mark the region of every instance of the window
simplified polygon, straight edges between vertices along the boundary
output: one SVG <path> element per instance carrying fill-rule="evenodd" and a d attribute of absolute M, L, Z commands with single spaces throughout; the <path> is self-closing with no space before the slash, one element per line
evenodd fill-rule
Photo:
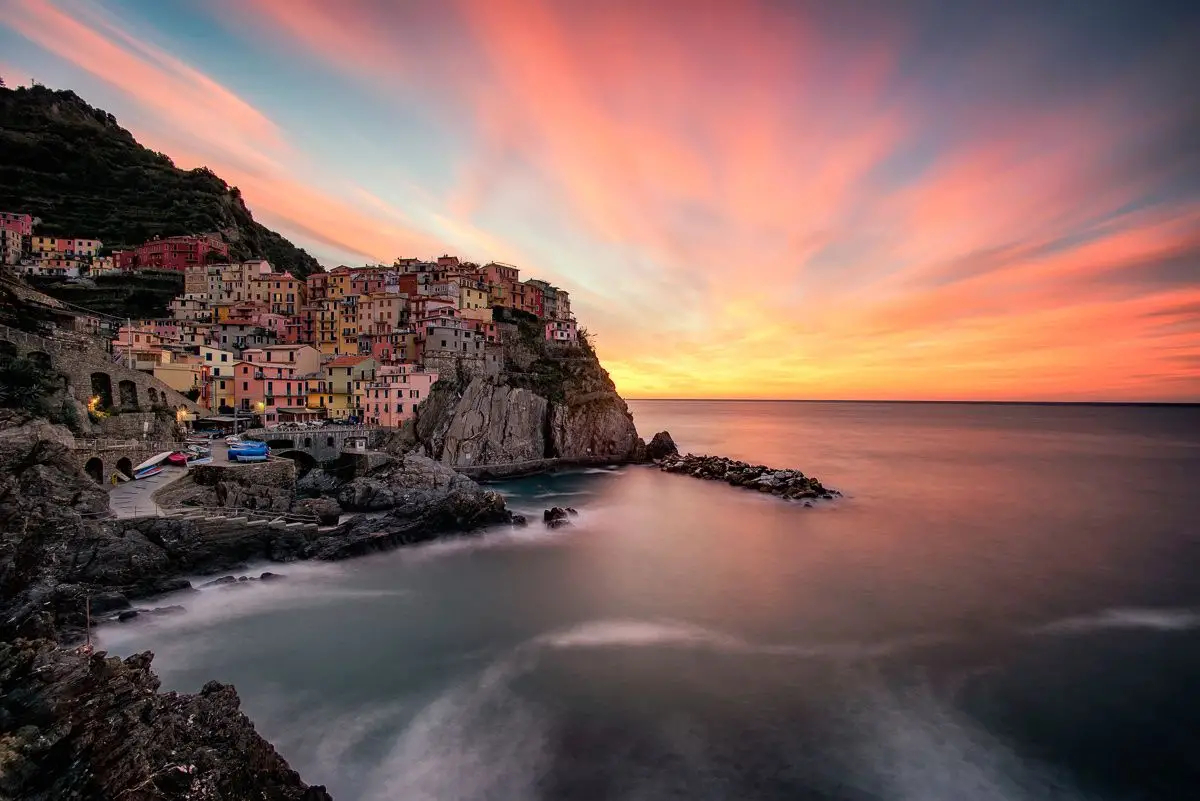
<path fill-rule="evenodd" d="M 228 354 L 224 353 L 222 353 L 220 357 L 220 361 L 223 363 L 227 362 L 228 358 Z"/>
<path fill-rule="evenodd" d="M 248 382 L 243 381 L 242 386 L 243 391 L 248 391 Z"/>
<path fill-rule="evenodd" d="M 273 382 L 268 382 L 267 385 L 267 390 L 268 394 L 273 394 Z"/>
<path fill-rule="evenodd" d="M 226 382 L 222 379 L 219 383 L 219 388 L 223 390 L 226 388 Z"/>
<path fill-rule="evenodd" d="M 212 359 L 212 353 L 208 351 L 205 355 L 205 360 L 211 363 Z"/>

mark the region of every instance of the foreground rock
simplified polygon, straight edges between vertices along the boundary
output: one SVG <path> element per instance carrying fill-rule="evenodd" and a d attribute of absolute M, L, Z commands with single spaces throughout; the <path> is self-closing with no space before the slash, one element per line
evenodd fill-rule
<path fill-rule="evenodd" d="M 210 681 L 198 694 L 159 693 L 159 679 L 150 671 L 151 655 L 147 652 L 123 660 L 102 654 L 86 655 L 60 647 L 49 640 L 0 642 L 0 797 L 28 801 L 59 801 L 63 799 L 121 799 L 127 801 L 182 799 L 301 801 L 331 801 L 323 786 L 307 787 L 239 709 L 239 699 L 233 687 Z"/>
<path fill-rule="evenodd" d="M 802 472 L 795 470 L 779 470 L 760 465 L 754 465 L 724 457 L 688 454 L 683 456 L 677 454 L 657 461 L 660 469 L 666 472 L 690 475 L 694 477 L 710 480 L 723 481 L 731 485 L 771 494 L 786 499 L 810 502 L 816 499 L 831 500 L 842 493 L 823 486 L 817 478 L 805 476 Z"/>

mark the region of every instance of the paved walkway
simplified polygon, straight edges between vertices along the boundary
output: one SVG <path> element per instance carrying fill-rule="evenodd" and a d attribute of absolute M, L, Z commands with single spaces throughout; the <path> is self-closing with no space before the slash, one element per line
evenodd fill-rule
<path fill-rule="evenodd" d="M 109 505 L 116 518 L 126 518 L 157 515 L 161 510 L 151 497 L 157 490 L 187 474 L 189 468 L 169 465 L 164 462 L 162 472 L 149 478 L 124 482 L 112 488 L 109 494 Z M 225 464 L 227 459 L 227 447 L 223 441 L 214 441 L 211 445 L 214 464 Z"/>

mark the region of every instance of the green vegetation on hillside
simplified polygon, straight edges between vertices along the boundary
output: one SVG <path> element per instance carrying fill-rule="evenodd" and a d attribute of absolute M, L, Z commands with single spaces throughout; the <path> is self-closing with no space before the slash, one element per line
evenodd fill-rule
<path fill-rule="evenodd" d="M 108 249 L 136 245 L 154 237 L 217 232 L 230 244 L 233 258 L 264 257 L 277 267 L 302 277 L 320 268 L 313 256 L 255 221 L 238 192 L 207 168 L 180 170 L 166 156 L 143 147 L 105 111 L 93 108 L 73 93 L 38 87 L 0 88 L 0 210 L 31 213 L 44 220 L 37 233 L 99 238 Z"/>
<path fill-rule="evenodd" d="M 168 309 L 170 302 L 184 291 L 184 276 L 179 273 L 164 271 L 147 271 L 125 274 L 107 274 L 93 277 L 82 282 L 66 281 L 60 278 L 29 276 L 26 280 L 35 288 L 57 299 L 88 310 L 125 318 L 139 319 L 169 316 Z"/>

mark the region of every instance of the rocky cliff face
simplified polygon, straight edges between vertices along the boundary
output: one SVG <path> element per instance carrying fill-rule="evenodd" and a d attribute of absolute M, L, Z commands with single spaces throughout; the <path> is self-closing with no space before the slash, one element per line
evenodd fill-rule
<path fill-rule="evenodd" d="M 329 801 L 323 788 L 306 786 L 241 712 L 235 690 L 213 682 L 196 695 L 160 693 L 146 653 L 124 660 L 84 654 L 59 643 L 81 637 L 87 597 L 96 616 L 129 608 L 129 598 L 190 586 L 178 574 L 190 569 L 212 569 L 222 562 L 266 556 L 279 551 L 285 541 L 256 535 L 244 526 L 228 541 L 188 533 L 189 521 L 98 521 L 109 505 L 105 491 L 79 472 L 68 449 L 72 438 L 66 429 L 16 412 L 0 416 L 0 799 L 51 801 L 62 799 L 150 799 Z M 308 544 L 293 537 L 292 547 L 303 550 Z"/>
<path fill-rule="evenodd" d="M 331 801 L 323 786 L 307 787 L 241 711 L 234 688 L 211 681 L 197 694 L 158 693 L 159 681 L 150 669 L 151 655 L 146 652 L 123 660 L 99 654 L 89 655 L 59 647 L 45 640 L 0 644 L 0 797 L 28 801 L 59 801 L 63 799 L 238 801 L 249 798 L 276 801 Z"/>
<path fill-rule="evenodd" d="M 522 465 L 550 459 L 629 461 L 642 459 L 644 446 L 637 433 L 631 413 L 595 354 L 586 343 L 575 348 L 548 345 L 529 335 L 507 346 L 505 370 L 498 376 L 443 377 L 403 431 L 386 447 L 402 453 L 416 446 L 436 461 L 455 467 Z"/>

